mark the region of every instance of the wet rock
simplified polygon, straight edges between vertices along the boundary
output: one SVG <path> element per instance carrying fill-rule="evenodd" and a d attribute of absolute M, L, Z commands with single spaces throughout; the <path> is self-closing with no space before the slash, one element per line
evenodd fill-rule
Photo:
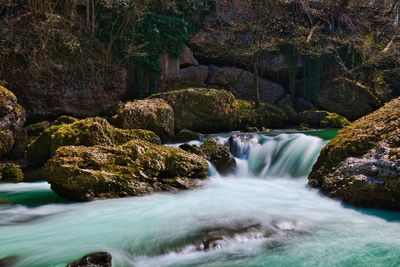
<path fill-rule="evenodd" d="M 214 164 L 218 171 L 222 174 L 226 174 L 230 173 L 234 171 L 236 167 L 236 160 L 230 152 L 228 148 L 222 144 L 218 142 L 217 138 L 209 138 L 199 147 L 209 161 Z"/>
<path fill-rule="evenodd" d="M 183 144 L 179 146 L 179 148 L 190 153 L 191 153 L 201 156 L 205 158 L 206 157 L 204 153 L 202 151 L 199 146 L 195 145 L 185 144 Z"/>
<path fill-rule="evenodd" d="M 168 147 L 154 144 L 140 140 L 133 140 L 120 146 L 95 146 L 91 147 L 77 146 L 68 146 L 60 147 L 45 165 L 44 176 L 51 185 L 52 189 L 61 196 L 68 199 L 80 201 L 87 201 L 97 199 L 114 198 L 132 196 L 140 196 L 149 194 L 154 191 L 166 191 L 198 187 L 201 179 L 207 178 L 208 165 L 205 159 L 197 155 L 189 153 L 178 148 Z"/>
<path fill-rule="evenodd" d="M 133 102 L 128 102 L 122 105 L 117 112 L 117 114 L 112 117 L 111 122 L 116 126 L 123 129 L 143 129 L 152 131 L 162 138 L 165 141 L 170 139 L 174 134 L 174 112 L 172 108 L 165 100 L 153 98 L 155 99 L 138 100 Z"/>
<path fill-rule="evenodd" d="M 337 114 L 328 112 L 327 111 L 313 110 L 314 111 L 308 110 L 309 111 L 300 112 L 297 119 L 300 124 L 302 123 L 312 127 L 323 128 L 342 128 L 350 124 L 350 122 L 345 118 Z"/>
<path fill-rule="evenodd" d="M 17 261 L 18 261 L 19 257 L 17 256 L 10 256 L 0 259 L 0 267 L 10 267 L 14 266 Z"/>
<path fill-rule="evenodd" d="M 120 145 L 134 139 L 144 140 L 158 144 L 161 143 L 160 138 L 151 131 L 134 129 L 136 130 L 129 130 L 116 128 L 112 126 L 104 119 L 96 117 L 77 121 L 73 123 L 69 124 L 53 125 L 40 134 L 27 148 L 27 158 L 31 167 L 36 168 L 42 166 L 54 153 L 59 147 L 72 145 L 77 146 L 81 145 L 85 146 L 104 145 Z"/>
<path fill-rule="evenodd" d="M 179 131 L 176 135 L 174 139 L 175 141 L 180 142 L 186 142 L 196 140 L 200 140 L 201 138 L 201 134 L 197 132 L 192 131 L 187 129 L 182 129 L 184 130 Z"/>
<path fill-rule="evenodd" d="M 358 120 L 340 131 L 338 135 L 324 147 L 309 177 L 309 184 L 314 187 L 318 187 L 325 193 L 332 197 L 338 197 L 349 203 L 370 207 L 377 207 L 400 210 L 400 98 L 393 100 L 377 111 Z"/>
<path fill-rule="evenodd" d="M 11 151 L 15 143 L 17 135 L 20 135 L 23 130 L 23 126 L 25 122 L 25 112 L 23 108 L 18 104 L 16 96 L 5 88 L 0 85 L 0 157 L 5 154 Z"/>
<path fill-rule="evenodd" d="M 166 92 L 153 95 L 152 98 L 160 98 L 166 100 L 173 109 L 175 117 L 175 129 L 177 132 L 183 129 L 188 129 L 204 133 L 228 131 L 234 128 L 236 119 L 237 109 L 235 98 L 232 94 L 226 91 L 222 90 L 199 88 L 191 88 L 189 89 L 179 90 Z"/>
<path fill-rule="evenodd" d="M 23 181 L 24 179 L 24 174 L 19 166 L 9 165 L 4 167 L 3 167 L 1 171 L 1 181 L 5 182 L 18 183 Z"/>
<path fill-rule="evenodd" d="M 241 99 L 252 100 L 254 99 L 254 88 L 253 83 L 254 76 L 251 72 L 243 70 L 238 68 L 230 67 L 217 67 L 211 66 L 209 76 L 206 83 L 210 86 L 217 86 L 225 88 L 232 88 L 235 92 Z M 272 104 L 276 103 L 278 100 L 284 96 L 284 91 L 283 87 L 277 84 L 262 78 L 259 78 L 259 86 L 260 100 Z"/>
<path fill-rule="evenodd" d="M 112 267 L 112 257 L 110 253 L 106 252 L 96 252 L 87 255 L 65 266 L 68 267 Z"/>

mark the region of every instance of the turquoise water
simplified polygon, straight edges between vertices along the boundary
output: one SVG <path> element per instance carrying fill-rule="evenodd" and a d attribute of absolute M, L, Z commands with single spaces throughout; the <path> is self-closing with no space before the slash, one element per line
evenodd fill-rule
<path fill-rule="evenodd" d="M 91 252 L 108 250 L 113 256 L 113 265 L 119 266 L 400 266 L 400 213 L 381 210 L 358 209 L 343 205 L 338 201 L 327 198 L 307 186 L 307 176 L 326 140 L 315 136 L 294 133 L 271 136 L 256 134 L 250 135 L 243 141 L 237 140 L 231 144 L 235 149 L 238 165 L 236 173 L 225 177 L 221 176 L 211 167 L 210 178 L 203 188 L 174 194 L 156 194 L 146 197 L 98 201 L 87 203 L 73 203 L 64 201 L 51 192 L 47 183 L 0 185 L 0 200 L 11 202 L 0 206 L 0 257 L 18 256 L 14 266 L 63 266 L 72 260 Z M 215 229 L 232 229 L 256 224 L 274 231 L 268 236 L 258 233 L 238 233 L 221 242 L 218 247 L 205 251 L 196 249 L 195 243 L 204 231 Z M 227 143 L 229 138 L 225 134 L 219 141 Z"/>

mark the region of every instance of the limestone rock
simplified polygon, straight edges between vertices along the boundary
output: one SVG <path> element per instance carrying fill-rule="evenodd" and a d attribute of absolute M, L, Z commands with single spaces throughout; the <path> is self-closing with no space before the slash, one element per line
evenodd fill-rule
<path fill-rule="evenodd" d="M 350 122 L 345 118 L 337 114 L 319 110 L 308 110 L 310 111 L 306 111 L 299 113 L 298 120 L 299 123 L 307 124 L 308 126 L 320 128 L 342 128 L 350 124 Z"/>
<path fill-rule="evenodd" d="M 221 174 L 226 174 L 230 173 L 234 171 L 236 167 L 236 161 L 232 154 L 230 153 L 229 148 L 218 142 L 218 140 L 214 138 L 206 139 L 206 142 L 200 146 L 200 149 L 211 163 L 213 163 L 217 169 Z"/>
<path fill-rule="evenodd" d="M 207 161 L 202 157 L 189 153 L 177 148 L 161 146 L 140 140 L 133 140 L 121 146 L 95 146 L 91 147 L 77 146 L 65 146 L 58 149 L 54 155 L 45 165 L 44 176 L 51 185 L 52 189 L 61 196 L 65 198 L 80 201 L 99 199 L 147 195 L 154 191 L 186 189 L 198 186 L 199 180 L 207 177 L 208 167 Z"/>
<path fill-rule="evenodd" d="M 160 138 L 151 131 L 143 130 L 129 130 L 116 128 L 112 126 L 104 119 L 96 117 L 77 121 L 71 124 L 52 125 L 37 137 L 27 148 L 27 158 L 31 167 L 40 167 L 50 158 L 59 147 L 72 145 L 73 146 L 77 146 L 82 145 L 86 146 L 103 145 L 120 145 L 134 139 L 138 139 L 156 143 L 160 143 Z"/>
<path fill-rule="evenodd" d="M 18 104 L 16 96 L 5 88 L 0 85 L 0 156 L 10 152 L 14 145 L 16 137 L 23 131 L 23 126 L 25 122 L 25 112 L 23 108 Z"/>
<path fill-rule="evenodd" d="M 379 207 L 400 210 L 400 98 L 396 98 L 375 112 L 356 121 L 339 132 L 339 134 L 324 147 L 309 177 L 309 185 L 319 188 L 330 196 L 340 198 L 347 202 L 358 205 L 370 207 Z"/>
<path fill-rule="evenodd" d="M 281 128 L 287 125 L 288 120 L 288 116 L 284 110 L 268 104 L 262 103 L 260 107 L 257 108 L 254 104 L 248 101 L 242 100 L 237 100 L 239 108 L 237 124 L 237 128 L 241 129 L 245 129 L 249 127 L 264 128 Z"/>
<path fill-rule="evenodd" d="M 209 78 L 208 76 L 207 84 L 211 86 L 218 86 L 226 88 L 232 88 L 240 98 L 250 100 L 254 100 L 253 79 L 254 75 L 250 72 L 238 68 L 230 67 L 216 67 L 212 66 L 210 69 Z M 272 104 L 276 103 L 278 100 L 284 96 L 284 88 L 277 84 L 262 78 L 259 78 L 259 92 L 261 101 L 263 101 Z"/>
<path fill-rule="evenodd" d="M 374 95 L 370 89 L 357 83 L 342 79 L 327 81 L 321 88 L 318 98 L 319 106 L 323 109 L 332 112 L 334 112 L 347 118 L 352 121 L 361 117 L 375 110 L 380 104 L 379 98 L 375 95 Z"/>
<path fill-rule="evenodd" d="M 125 103 L 112 118 L 111 122 L 118 127 L 124 129 L 143 129 L 152 131 L 162 138 L 163 140 L 167 140 L 174 136 L 174 112 L 172 108 L 164 99 L 152 99 L 140 100 Z"/>
<path fill-rule="evenodd" d="M 232 130 L 236 121 L 237 109 L 235 98 L 232 94 L 226 91 L 222 90 L 199 88 L 192 88 L 188 89 L 165 92 L 153 95 L 152 98 L 160 98 L 166 100 L 173 109 L 175 117 L 175 130 L 179 131 L 183 129 L 189 129 L 195 131 L 207 133 L 210 132 L 219 132 Z"/>

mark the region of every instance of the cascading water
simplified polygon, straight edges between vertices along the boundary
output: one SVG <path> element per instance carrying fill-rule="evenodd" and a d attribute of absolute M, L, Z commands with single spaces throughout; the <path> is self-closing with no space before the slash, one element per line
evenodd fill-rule
<path fill-rule="evenodd" d="M 87 253 L 98 251 L 107 251 L 113 254 L 113 266 L 398 266 L 400 262 L 400 213 L 386 211 L 357 209 L 343 206 L 340 202 L 322 196 L 315 190 L 308 188 L 306 178 L 326 140 L 302 134 L 282 134 L 275 136 L 251 134 L 232 137 L 221 136 L 220 141 L 229 145 L 238 162 L 237 172 L 226 177 L 220 175 L 210 165 L 210 179 L 202 189 L 171 194 L 156 194 L 146 197 L 97 201 L 89 203 L 65 203 L 51 191 L 46 183 L 9 185 L 5 184 L 0 185 L 0 210 L 0 258 L 16 256 L 14 266 L 44 267 L 61 266 Z"/>

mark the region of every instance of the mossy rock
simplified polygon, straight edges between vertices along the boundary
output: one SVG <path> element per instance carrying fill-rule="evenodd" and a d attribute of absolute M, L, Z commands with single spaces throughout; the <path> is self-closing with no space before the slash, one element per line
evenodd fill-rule
<path fill-rule="evenodd" d="M 165 100 L 153 98 L 153 99 L 138 100 L 133 102 L 128 102 L 119 107 L 116 115 L 112 116 L 111 123 L 117 127 L 124 129 L 143 129 L 152 131 L 162 138 L 163 142 L 171 139 L 174 135 L 174 111 L 170 105 Z"/>
<path fill-rule="evenodd" d="M 178 132 L 184 129 L 187 129 L 203 133 L 209 133 L 234 130 L 237 115 L 238 107 L 236 103 L 235 98 L 230 92 L 223 90 L 200 88 L 188 88 L 190 89 L 185 89 L 160 93 L 151 96 L 151 98 L 160 98 L 165 100 L 174 109 L 175 125 L 175 131 Z"/>
<path fill-rule="evenodd" d="M 42 121 L 37 123 L 31 124 L 25 127 L 26 133 L 27 131 L 28 136 L 37 136 L 41 134 L 46 128 L 50 127 L 50 122 L 48 121 Z"/>
<path fill-rule="evenodd" d="M 11 92 L 2 86 L 0 86 L 0 156 L 10 152 L 14 145 L 17 135 L 22 132 L 22 128 L 25 122 L 25 112 L 23 108 L 17 103 L 17 99 L 15 95 Z"/>
<path fill-rule="evenodd" d="M 265 127 L 268 128 L 281 128 L 286 126 L 288 122 L 288 116 L 286 112 L 282 109 L 266 103 L 261 103 L 260 107 L 256 107 L 254 103 L 244 100 L 237 100 L 236 102 L 239 109 L 237 123 L 237 128 L 241 129 L 245 129 L 251 127 L 261 129 Z"/>
<path fill-rule="evenodd" d="M 218 171 L 222 174 L 228 174 L 233 172 L 236 168 L 236 160 L 230 152 L 228 148 L 222 144 L 215 138 L 208 138 L 200 147 L 200 149 L 211 163 L 214 164 Z"/>
<path fill-rule="evenodd" d="M 3 182 L 7 182 L 16 183 L 22 182 L 24 179 L 24 175 L 21 169 L 22 168 L 20 168 L 16 166 L 4 166 L 6 167 L 2 168 L 2 174 L 1 178 Z"/>
<path fill-rule="evenodd" d="M 199 180 L 207 178 L 208 165 L 205 159 L 197 155 L 186 152 L 178 148 L 163 146 L 140 140 L 134 140 L 119 146 L 95 146 L 91 147 L 79 146 L 64 146 L 59 148 L 51 159 L 45 164 L 44 176 L 51 185 L 52 189 L 61 196 L 68 199 L 80 201 L 87 201 L 97 199 L 147 195 L 154 191 L 166 191 L 192 188 L 198 186 Z"/>
<path fill-rule="evenodd" d="M 350 124 L 350 122 L 345 118 L 337 114 L 321 110 L 309 110 L 299 113 L 298 120 L 299 124 L 304 123 L 310 126 L 310 127 L 323 128 L 337 128 L 339 129 L 344 127 Z"/>
<path fill-rule="evenodd" d="M 53 125 L 48 128 L 33 141 L 28 147 L 27 158 L 30 163 L 31 167 L 39 167 L 45 163 L 54 153 L 60 146 L 81 146 L 108 145 L 110 146 L 120 145 L 134 139 L 138 139 L 147 141 L 158 144 L 161 143 L 160 138 L 151 131 L 143 130 L 126 130 L 113 127 L 104 119 L 96 117 L 76 121 L 70 124 Z"/>
<path fill-rule="evenodd" d="M 341 130 L 337 136 L 324 147 L 309 177 L 309 185 L 320 188 L 330 196 L 341 198 L 345 201 L 353 204 L 370 207 L 380 207 L 394 209 L 400 209 L 400 97 L 388 103 L 380 109 L 358 120 Z"/>

